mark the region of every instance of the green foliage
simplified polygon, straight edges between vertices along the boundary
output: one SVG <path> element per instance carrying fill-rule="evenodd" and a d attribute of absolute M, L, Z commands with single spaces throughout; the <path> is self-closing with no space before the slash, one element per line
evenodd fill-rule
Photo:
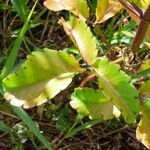
<path fill-rule="evenodd" d="M 12 128 L 10 133 L 10 137 L 15 144 L 18 145 L 22 143 L 25 143 L 27 141 L 28 137 L 28 130 L 26 126 L 25 127 L 22 123 L 19 123 L 15 124 Z"/>
<path fill-rule="evenodd" d="M 150 76 L 150 59 L 147 59 L 143 61 L 140 67 L 138 72 L 134 75 L 132 75 L 132 78 L 136 80 L 136 79 L 140 79 L 141 78 Z"/>
<path fill-rule="evenodd" d="M 87 0 L 88 4 L 89 7 L 91 12 L 94 13 L 95 13 L 97 4 L 97 0 Z"/>
<path fill-rule="evenodd" d="M 71 113 L 69 108 L 65 107 L 59 112 L 58 112 L 57 116 L 58 115 L 56 126 L 56 128 L 62 132 L 65 132 L 69 130 L 71 126 L 71 122 L 69 120 Z"/>
<path fill-rule="evenodd" d="M 89 116 L 92 119 L 103 118 L 104 120 L 111 119 L 114 117 L 113 114 L 113 106 L 112 102 L 105 97 L 100 90 L 94 91 L 94 90 L 90 88 L 86 88 L 80 89 L 82 88 L 77 88 L 74 93 L 73 93 L 71 97 L 72 101 L 71 100 L 70 105 L 75 109 L 77 109 L 78 113 L 79 113 L 85 116 Z"/>
<path fill-rule="evenodd" d="M 61 23 L 63 26 L 65 31 L 73 42 L 78 49 L 82 57 L 87 64 L 92 65 L 96 60 L 98 49 L 97 51 L 96 43 L 96 39 L 92 34 L 89 27 L 81 20 L 80 20 L 76 18 L 72 18 L 68 21 L 64 21 L 66 20 L 62 19 L 58 22 Z"/>
<path fill-rule="evenodd" d="M 96 23 L 101 23 L 107 20 L 115 15 L 121 8 L 121 7 L 118 1 L 114 0 L 98 0 L 98 2 L 96 10 Z"/>
<path fill-rule="evenodd" d="M 88 18 L 89 16 L 89 9 L 87 3 L 87 1 L 85 0 L 77 0 L 77 6 L 76 7 L 78 11 L 77 15 L 79 15 L 79 16 L 82 20 L 82 17 L 80 17 L 80 13 L 83 17 Z"/>
<path fill-rule="evenodd" d="M 139 72 L 146 70 L 150 68 L 150 59 L 147 59 L 143 61 L 140 67 Z"/>
<path fill-rule="evenodd" d="M 149 81 L 144 82 L 142 86 L 140 87 L 140 91 L 144 96 L 149 97 L 150 97 L 150 80 L 147 80 Z"/>
<path fill-rule="evenodd" d="M 133 3 L 140 7 L 141 8 L 142 8 L 146 9 L 148 6 L 150 2 L 150 0 L 128 0 L 128 1 Z"/>
<path fill-rule="evenodd" d="M 3 81 L 5 88 L 8 92 L 4 95 L 6 99 L 12 101 L 10 102 L 17 106 L 22 105 L 26 108 L 32 107 L 36 105 L 39 105 L 47 101 L 47 100 L 52 98 L 62 90 L 66 88 L 70 83 L 71 82 L 74 75 L 82 70 L 79 66 L 78 62 L 77 62 L 73 56 L 61 51 L 58 52 L 53 50 L 45 49 L 44 52 L 37 51 L 32 53 L 33 54 L 27 57 L 27 61 L 22 65 L 20 69 L 13 73 L 8 76 Z"/>
<path fill-rule="evenodd" d="M 141 106 L 141 112 L 142 114 L 141 119 L 138 125 L 136 132 L 137 139 L 141 141 L 149 150 L 150 146 L 150 118 L 149 120 L 150 116 L 150 99 L 145 99 Z"/>
<path fill-rule="evenodd" d="M 120 67 L 119 65 L 108 62 L 108 60 L 104 59 L 100 60 L 98 60 L 94 65 L 94 69 L 98 77 L 99 85 L 102 90 L 104 94 L 108 99 L 113 101 L 113 102 L 118 108 L 121 111 L 124 118 L 128 123 L 134 123 L 135 119 L 139 112 L 139 106 L 137 98 L 138 97 L 138 93 L 137 91 L 131 83 L 129 83 L 131 79 L 129 76 L 122 71 L 121 72 Z"/>
<path fill-rule="evenodd" d="M 13 4 L 20 17 L 23 21 L 24 23 L 26 21 L 27 17 L 27 5 L 26 7 L 27 0 L 20 0 L 22 1 L 18 0 L 11 0 L 11 1 Z"/>
<path fill-rule="evenodd" d="M 106 11 L 109 6 L 109 0 L 98 0 L 98 2 L 96 10 L 96 16 L 97 20 L 101 20 L 104 16 L 105 11 Z"/>

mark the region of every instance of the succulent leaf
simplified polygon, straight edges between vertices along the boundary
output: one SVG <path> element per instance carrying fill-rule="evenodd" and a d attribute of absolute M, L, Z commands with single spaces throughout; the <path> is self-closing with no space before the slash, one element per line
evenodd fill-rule
<path fill-rule="evenodd" d="M 109 99 L 111 99 L 114 104 L 121 112 L 124 118 L 127 123 L 134 123 L 135 119 L 139 112 L 139 104 L 137 99 L 138 95 L 138 93 L 134 86 L 130 83 L 131 78 L 126 74 L 122 71 L 120 70 L 120 66 L 116 64 L 108 62 L 108 60 L 107 59 L 103 59 L 101 60 L 97 60 L 97 62 L 93 65 L 94 67 L 94 69 L 98 78 L 99 85 L 103 92 L 105 96 Z"/>
<path fill-rule="evenodd" d="M 145 81 L 140 88 L 140 92 L 146 97 L 148 98 L 149 97 L 150 99 L 150 80 L 146 81 Z"/>
<path fill-rule="evenodd" d="M 95 91 L 94 89 L 88 88 L 76 88 L 74 93 L 72 94 L 71 99 L 70 105 L 75 109 L 77 109 L 78 113 L 79 113 L 85 116 L 89 116 L 91 119 L 102 118 L 106 120 L 108 119 L 112 119 L 114 117 L 113 112 L 113 106 L 112 102 L 105 97 L 100 90 Z"/>
<path fill-rule="evenodd" d="M 44 3 L 45 6 L 49 9 L 55 11 L 67 10 L 73 13 L 79 17 L 80 19 L 84 20 L 86 20 L 84 19 L 89 17 L 89 9 L 87 3 L 87 1 L 85 0 L 46 0 Z"/>
<path fill-rule="evenodd" d="M 142 105 L 141 106 L 141 115 L 142 113 L 141 119 L 136 130 L 136 135 L 137 139 L 141 141 L 149 150 L 150 148 L 150 99 L 145 99 Z"/>
<path fill-rule="evenodd" d="M 118 1 L 114 0 L 98 0 L 96 11 L 96 19 L 95 23 L 101 23 L 107 20 L 115 15 L 122 7 Z"/>
<path fill-rule="evenodd" d="M 89 27 L 86 24 L 86 23 L 81 20 L 77 18 L 72 18 L 68 21 L 65 21 L 63 18 L 58 22 L 63 25 L 65 31 L 73 42 L 78 49 L 82 57 L 88 65 L 92 65 L 96 60 L 97 56 L 97 52 L 98 52 L 96 44 L 96 39 L 92 34 Z"/>
<path fill-rule="evenodd" d="M 46 49 L 45 48 L 44 52 L 37 51 L 32 53 L 31 55 L 27 56 L 27 59 L 20 69 L 19 69 L 15 72 L 7 76 L 3 81 L 6 91 L 5 95 L 4 95 L 6 99 L 11 101 L 12 104 L 17 105 L 24 105 L 26 108 L 41 104 L 52 98 L 62 90 L 66 88 L 70 83 L 71 82 L 74 75 L 82 70 L 79 65 L 74 56 L 68 54 L 62 51 L 58 51 Z"/>

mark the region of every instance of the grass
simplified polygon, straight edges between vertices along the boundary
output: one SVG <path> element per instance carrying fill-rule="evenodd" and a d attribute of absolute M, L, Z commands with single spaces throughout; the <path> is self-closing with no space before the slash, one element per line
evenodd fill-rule
<path fill-rule="evenodd" d="M 25 22 L 17 38 L 15 41 L 11 50 L 11 52 L 7 58 L 7 61 L 5 63 L 1 73 L 1 79 L 2 79 L 8 75 L 12 70 L 15 62 L 17 58 L 18 52 L 22 43 L 23 39 L 24 41 L 24 36 L 26 32 L 29 28 L 29 22 L 30 20 L 36 5 L 38 1 L 36 1 L 31 11 L 26 19 L 25 21 L 24 19 Z M 24 16 L 25 18 L 25 14 L 23 10 L 27 10 L 26 9 L 25 5 L 26 6 L 24 3 L 20 3 L 19 0 L 17 1 L 18 0 L 14 1 L 13 2 L 14 6 L 15 6 L 17 11 L 20 17 L 25 19 Z"/>

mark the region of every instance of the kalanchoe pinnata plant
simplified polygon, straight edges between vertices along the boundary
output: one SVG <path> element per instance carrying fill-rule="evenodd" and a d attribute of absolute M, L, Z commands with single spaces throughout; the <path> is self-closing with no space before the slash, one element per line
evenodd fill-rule
<path fill-rule="evenodd" d="M 95 90 L 91 87 L 85 88 L 77 87 L 71 97 L 70 105 L 80 114 L 84 116 L 89 116 L 90 119 L 98 118 L 102 118 L 105 120 L 111 119 L 114 117 L 120 117 L 120 112 L 124 119 L 127 123 L 132 124 L 136 122 L 136 118 L 141 112 L 142 116 L 137 129 L 137 137 L 146 147 L 150 148 L 150 130 L 149 128 L 150 124 L 149 120 L 150 108 L 150 82 L 147 81 L 137 90 L 131 82 L 131 77 L 121 69 L 120 65 L 110 61 L 105 57 L 98 57 L 97 39 L 92 33 L 90 27 L 86 24 L 86 20 L 89 16 L 90 11 L 86 0 L 48 0 L 43 3 L 49 9 L 55 11 L 67 10 L 74 14 L 67 22 L 63 17 L 58 21 L 63 27 L 66 33 L 70 38 L 79 52 L 81 57 L 86 65 L 81 65 L 88 67 L 81 67 L 79 61 L 73 56 L 62 50 L 58 51 L 45 48 L 44 51 L 34 51 L 31 55 L 27 56 L 27 59 L 22 66 L 13 73 L 9 74 L 3 81 L 5 92 L 4 97 L 14 105 L 21 106 L 25 108 L 29 108 L 40 105 L 51 99 L 70 84 L 75 74 L 81 73 L 85 71 L 93 75 L 97 78 L 99 89 Z M 96 21 L 93 24 L 101 23 L 113 16 L 124 7 L 130 12 L 130 4 L 122 0 L 97 0 L 97 5 L 95 13 L 96 17 Z M 144 1 L 140 0 L 136 4 L 141 8 L 145 10 L 150 2 L 149 0 Z M 136 74 L 141 75 L 146 69 L 147 73 L 150 69 L 150 63 L 141 65 L 143 69 Z M 148 99 L 141 102 L 139 94 Z M 132 12 L 134 17 L 137 14 Z M 134 0 L 130 2 L 137 2 Z"/>

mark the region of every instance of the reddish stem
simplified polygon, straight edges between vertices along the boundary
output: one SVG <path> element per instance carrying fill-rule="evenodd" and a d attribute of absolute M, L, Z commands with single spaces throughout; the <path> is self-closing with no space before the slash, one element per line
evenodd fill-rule
<path fill-rule="evenodd" d="M 83 80 L 80 85 L 80 87 L 83 87 L 81 88 L 85 87 L 85 86 L 87 83 L 88 82 L 95 79 L 96 75 L 94 74 L 92 74 L 90 75 Z"/>
<path fill-rule="evenodd" d="M 137 32 L 132 45 L 131 48 L 132 51 L 135 52 L 139 49 L 140 46 L 143 41 L 146 34 L 147 33 L 150 22 L 150 3 L 147 9 L 141 17 L 141 21 L 138 28 Z"/>
<path fill-rule="evenodd" d="M 121 4 L 123 7 L 124 7 L 133 14 L 140 20 L 143 13 L 143 11 L 139 8 L 138 7 L 133 5 L 128 2 L 127 2 L 124 0 L 118 0 Z"/>

